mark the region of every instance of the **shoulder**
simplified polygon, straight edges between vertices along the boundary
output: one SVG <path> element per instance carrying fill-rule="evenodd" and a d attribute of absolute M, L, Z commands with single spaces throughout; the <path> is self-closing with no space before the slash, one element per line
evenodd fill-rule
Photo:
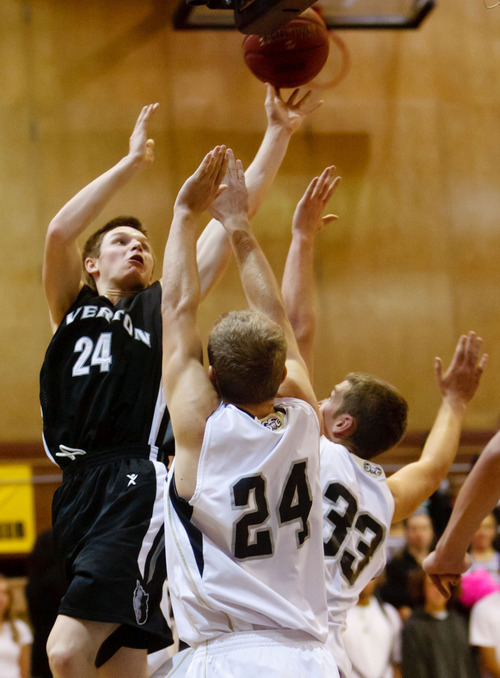
<path fill-rule="evenodd" d="M 279 397 L 275 399 L 275 406 L 280 406 L 285 409 L 292 411 L 292 410 L 301 411 L 312 414 L 317 418 L 314 408 L 310 404 L 304 400 L 298 398 L 288 397 Z"/>
<path fill-rule="evenodd" d="M 350 453 L 347 448 L 340 444 L 330 441 L 323 433 L 320 438 L 320 447 L 322 458 L 323 456 L 327 459 L 333 459 L 338 460 L 342 459 L 346 463 L 351 464 L 351 460 Z"/>
<path fill-rule="evenodd" d="M 371 478 L 381 481 L 383 481 L 384 485 L 386 484 L 386 477 L 383 468 L 379 465 L 371 461 L 363 459 L 351 453 L 351 457 L 363 474 Z"/>
<path fill-rule="evenodd" d="M 275 406 L 283 408 L 286 412 L 288 416 L 296 417 L 303 420 L 308 420 L 314 423 L 314 426 L 317 428 L 319 436 L 319 421 L 315 410 L 309 403 L 304 400 L 296 398 L 280 397 L 275 400 Z"/>

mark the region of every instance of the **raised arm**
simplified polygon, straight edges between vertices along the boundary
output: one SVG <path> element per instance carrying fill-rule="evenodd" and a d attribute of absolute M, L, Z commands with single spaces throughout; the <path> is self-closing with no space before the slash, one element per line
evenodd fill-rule
<path fill-rule="evenodd" d="M 159 104 L 152 104 L 143 108 L 137 120 L 129 142 L 129 152 L 113 167 L 93 181 L 74 196 L 58 213 L 50 222 L 46 237 L 43 266 L 43 281 L 49 308 L 52 326 L 55 330 L 76 298 L 81 287 L 82 266 L 77 239 L 87 227 L 100 213 L 119 189 L 137 174 L 152 164 L 154 160 L 154 141 L 147 136 L 148 124 Z"/>
<path fill-rule="evenodd" d="M 289 318 L 302 356 L 312 378 L 313 356 L 313 348 L 316 314 L 314 284 L 314 255 L 316 234 L 326 225 L 338 217 L 332 214 L 322 216 L 327 203 L 340 181 L 340 177 L 334 177 L 334 165 L 326 168 L 320 176 L 313 179 L 298 204 L 292 221 L 292 237 L 285 266 L 282 282 L 282 293 L 286 312 Z"/>
<path fill-rule="evenodd" d="M 233 154 L 229 150 L 229 161 L 227 174 L 225 178 L 228 188 L 211 207 L 212 214 L 224 225 L 233 249 L 239 270 L 243 288 L 250 308 L 262 312 L 283 327 L 287 343 L 287 376 L 280 390 L 280 395 L 300 398 L 307 401 L 315 408 L 319 415 L 317 402 L 309 378 L 306 366 L 302 359 L 290 324 L 285 312 L 277 281 L 263 252 L 250 227 L 247 212 L 247 195 L 243 167 L 239 160 L 234 160 Z"/>
<path fill-rule="evenodd" d="M 245 177 L 248 194 L 248 210 L 249 218 L 253 217 L 260 207 L 274 180 L 284 158 L 292 135 L 300 129 L 305 119 L 321 105 L 321 101 L 315 103 L 311 102 L 312 93 L 310 89 L 301 97 L 297 88 L 286 101 L 281 96 L 279 91 L 268 84 L 265 105 L 267 120 L 267 128 L 261 145 L 253 161 L 246 170 Z M 198 266 L 200 274 L 202 299 L 223 274 L 230 256 L 231 248 L 223 227 L 215 218 L 206 227 L 198 240 L 197 251 Z"/>
<path fill-rule="evenodd" d="M 468 403 L 475 394 L 487 360 L 486 353 L 479 358 L 482 340 L 473 332 L 463 335 L 459 339 L 452 362 L 443 375 L 441 359 L 436 357 L 435 364 L 436 375 L 442 398 L 442 402 L 435 421 L 424 446 L 420 459 L 416 462 L 408 464 L 388 478 L 387 482 L 395 501 L 395 511 L 392 522 L 398 522 L 407 517 L 416 510 L 418 506 L 435 492 L 446 476 L 458 450 L 463 417 Z"/>
<path fill-rule="evenodd" d="M 178 494 L 188 500 L 195 490 L 198 460 L 204 433 L 206 419 L 216 409 L 218 401 L 217 395 L 202 365 L 202 343 L 197 324 L 197 314 L 200 301 L 200 283 L 196 260 L 196 229 L 199 215 L 206 209 L 220 190 L 220 184 L 226 169 L 226 150 L 224 146 L 219 146 L 209 152 L 197 170 L 185 183 L 178 194 L 174 207 L 174 216 L 165 250 L 162 283 L 163 355 L 163 377 L 167 406 L 170 414 L 176 445 L 175 478 Z"/>
<path fill-rule="evenodd" d="M 493 510 L 500 498 L 500 432 L 497 432 L 484 449 L 459 492 L 448 524 L 437 544 L 435 551 L 424 560 L 423 566 L 441 592 L 446 596 L 450 596 L 450 586 L 458 583 L 459 575 L 469 567 L 470 563 L 466 553 L 471 541 L 483 518 Z"/>

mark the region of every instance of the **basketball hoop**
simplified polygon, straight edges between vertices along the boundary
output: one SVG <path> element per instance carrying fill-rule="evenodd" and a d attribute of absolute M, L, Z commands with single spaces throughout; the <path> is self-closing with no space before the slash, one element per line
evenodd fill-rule
<path fill-rule="evenodd" d="M 332 88 L 338 85 L 346 76 L 350 69 L 350 56 L 348 48 L 344 41 L 340 38 L 336 32 L 328 30 L 331 44 L 336 46 L 336 52 L 340 54 L 340 65 L 337 73 L 332 79 L 325 83 L 319 83 L 314 80 L 307 85 L 313 89 L 322 90 Z M 330 51 L 330 55 L 327 60 L 327 64 L 332 61 Z"/>

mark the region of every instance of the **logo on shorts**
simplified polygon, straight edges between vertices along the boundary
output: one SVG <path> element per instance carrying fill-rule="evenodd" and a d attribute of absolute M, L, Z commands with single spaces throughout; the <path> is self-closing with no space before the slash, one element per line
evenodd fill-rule
<path fill-rule="evenodd" d="M 147 622 L 148 616 L 148 604 L 149 596 L 144 589 L 138 579 L 136 585 L 133 596 L 133 606 L 136 618 L 137 623 L 141 625 Z"/>
<path fill-rule="evenodd" d="M 364 470 L 369 473 L 376 476 L 381 476 L 382 474 L 382 470 L 380 466 L 365 461 L 363 465 Z"/>

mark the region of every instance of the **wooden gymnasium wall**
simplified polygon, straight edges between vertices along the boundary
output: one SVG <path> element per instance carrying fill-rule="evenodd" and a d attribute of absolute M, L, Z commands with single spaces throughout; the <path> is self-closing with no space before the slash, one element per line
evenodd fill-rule
<path fill-rule="evenodd" d="M 440 400 L 432 373 L 435 354 L 449 360 L 459 334 L 475 328 L 491 356 L 487 374 L 465 421 L 469 430 L 494 431 L 500 412 L 500 311 L 496 300 L 500 286 L 500 86 L 500 10 L 487 10 L 481 0 L 442 0 L 417 32 L 353 31 L 340 33 L 350 52 L 351 71 L 339 86 L 316 93 L 325 102 L 294 139 L 272 191 L 255 220 L 255 228 L 279 276 L 283 268 L 293 208 L 311 178 L 333 162 L 344 179 L 330 207 L 341 218 L 319 237 L 317 255 L 318 315 L 316 388 L 321 397 L 351 369 L 373 372 L 395 383 L 410 401 L 410 430 L 420 432 L 430 428 Z M 158 273 L 176 191 L 207 150 L 216 143 L 227 143 L 248 165 L 265 129 L 264 86 L 248 72 L 241 56 L 241 35 L 236 32 L 174 32 L 170 25 L 175 0 L 140 2 L 133 0 L 2 0 L 0 7 L 0 182 L 2 216 L 0 412 L 0 443 L 5 457 L 42 455 L 37 375 L 50 334 L 40 277 L 44 234 L 51 217 L 79 188 L 117 161 L 127 151 L 128 137 L 141 106 L 157 100 L 162 105 L 152 126 L 157 158 L 155 166 L 132 183 L 109 206 L 99 223 L 119 213 L 134 213 L 148 225 L 158 257 Z M 202 321 L 204 332 L 219 312 L 244 305 L 234 267 L 203 306 Z M 338 65 L 334 47 L 324 77 L 334 76 Z"/>

